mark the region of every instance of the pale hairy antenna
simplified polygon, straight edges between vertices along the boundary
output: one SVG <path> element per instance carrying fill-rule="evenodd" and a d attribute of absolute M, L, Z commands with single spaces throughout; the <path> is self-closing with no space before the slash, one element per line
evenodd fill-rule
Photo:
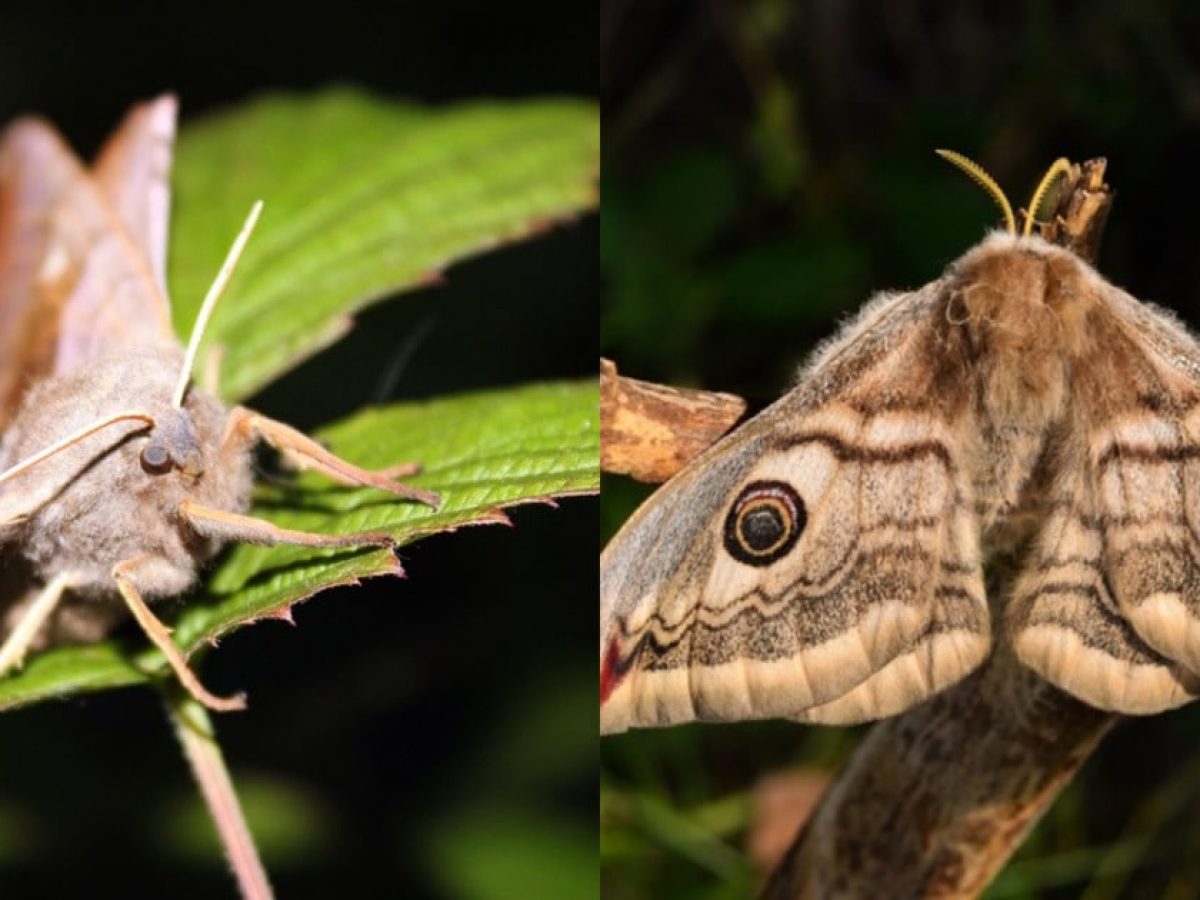
<path fill-rule="evenodd" d="M 1070 160 L 1060 156 L 1050 167 L 1042 178 L 1034 192 L 1028 205 L 1024 227 L 1022 232 L 1025 237 L 1031 235 L 1038 211 L 1047 194 L 1060 178 L 1070 173 L 1071 169 Z"/>
<path fill-rule="evenodd" d="M 227 285 L 258 218 L 264 203 L 259 199 L 253 206 L 240 232 L 233 243 L 227 256 L 204 300 L 191 334 L 173 399 L 173 405 L 177 408 L 181 408 L 191 379 L 191 374 L 200 341 L 217 302 Z"/>
<path fill-rule="evenodd" d="M 131 420 L 140 420 L 150 427 L 155 425 L 154 417 L 142 412 L 130 411 L 115 414 L 104 419 L 96 421 L 63 438 L 5 471 L 0 473 L 0 483 L 15 477 L 91 435 L 116 423 Z"/>
<path fill-rule="evenodd" d="M 1004 215 L 1007 230 L 1009 234 L 1016 236 L 1015 217 L 1010 203 L 1006 196 L 995 181 L 981 166 L 970 159 L 954 151 L 943 149 L 936 149 L 936 153 L 954 165 L 978 183 L 1000 207 Z"/>

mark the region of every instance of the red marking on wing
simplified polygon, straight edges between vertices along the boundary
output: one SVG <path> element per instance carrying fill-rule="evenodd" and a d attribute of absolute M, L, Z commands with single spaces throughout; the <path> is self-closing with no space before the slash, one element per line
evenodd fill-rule
<path fill-rule="evenodd" d="M 603 705 L 622 680 L 627 672 L 627 667 L 623 668 L 620 663 L 620 650 L 617 638 L 614 637 L 610 643 L 603 660 L 600 673 L 600 704 Z"/>

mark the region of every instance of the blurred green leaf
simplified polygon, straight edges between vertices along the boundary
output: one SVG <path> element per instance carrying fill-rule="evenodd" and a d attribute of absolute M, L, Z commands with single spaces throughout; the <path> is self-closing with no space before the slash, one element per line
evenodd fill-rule
<path fill-rule="evenodd" d="M 698 259 L 733 219 L 742 201 L 740 179 L 733 159 L 720 153 L 696 151 L 682 155 L 637 184 L 606 183 L 601 243 L 603 262 L 612 286 L 602 328 L 605 343 L 623 344 L 622 362 L 637 368 L 638 357 L 684 356 L 713 298 L 713 287 Z"/>
<path fill-rule="evenodd" d="M 658 169 L 641 184 L 635 196 L 640 218 L 644 220 L 658 242 L 674 253 L 698 254 L 713 241 L 736 214 L 740 200 L 740 178 L 733 160 L 726 154 L 714 151 L 695 150 L 682 154 L 671 163 Z"/>
<path fill-rule="evenodd" d="M 272 869 L 315 864 L 321 855 L 331 853 L 337 844 L 338 832 L 329 810 L 323 808 L 319 798 L 311 794 L 305 785 L 261 774 L 237 773 L 238 798 L 264 863 Z M 162 812 L 160 821 L 151 836 L 164 853 L 194 862 L 222 862 L 226 856 L 203 801 L 194 789 L 179 792 Z"/>
<path fill-rule="evenodd" d="M 598 386 L 594 380 L 536 385 L 366 410 L 317 434 L 334 452 L 366 468 L 383 468 L 404 461 L 421 460 L 425 470 L 410 482 L 440 492 L 443 504 L 436 510 L 375 490 L 336 486 L 314 474 L 302 475 L 291 484 L 259 485 L 252 513 L 287 527 L 330 534 L 387 529 L 400 547 L 426 536 L 471 524 L 508 522 L 502 508 L 598 490 Z M 391 550 L 315 550 L 311 548 L 238 545 L 222 556 L 201 592 L 189 600 L 175 623 L 175 640 L 189 652 L 242 624 L 273 615 L 327 587 L 400 571 L 399 562 Z M 33 657 L 23 669 L 0 680 L 0 710 L 73 693 L 142 682 L 166 665 L 156 651 L 146 651 L 131 659 L 111 642 L 93 645 L 55 648 Z"/>
<path fill-rule="evenodd" d="M 221 394 L 227 399 L 242 399 L 346 332 L 352 312 L 396 292 L 427 283 L 454 261 L 530 235 L 595 205 L 599 152 L 599 115 L 592 104 L 570 100 L 479 103 L 436 109 L 403 105 L 344 89 L 309 95 L 270 96 L 184 127 L 179 141 L 173 179 L 175 213 L 169 265 L 176 329 L 185 336 L 232 240 L 255 199 L 265 200 L 263 216 L 205 338 L 206 348 L 221 347 Z"/>
<path fill-rule="evenodd" d="M 758 117 L 749 132 L 750 143 L 756 152 L 767 192 L 774 198 L 783 199 L 795 193 L 810 167 L 809 151 L 799 132 L 800 120 L 794 86 L 779 78 L 773 78 L 759 92 Z"/>
<path fill-rule="evenodd" d="M 884 226 L 898 258 L 899 267 L 914 284 L 929 280 L 936 276 L 941 268 L 963 252 L 972 241 L 982 237 L 988 229 L 1001 225 L 1000 213 L 988 195 L 959 173 L 943 164 L 944 174 L 936 177 L 937 168 L 924 162 L 880 160 L 875 163 L 870 182 L 877 195 Z"/>
<path fill-rule="evenodd" d="M 819 234 L 789 236 L 774 242 L 765 242 L 748 248 L 724 263 L 717 275 L 722 286 L 721 310 L 726 320 L 740 323 L 755 323 L 770 326 L 801 323 L 826 327 L 832 313 L 859 305 L 870 292 L 863 277 L 868 269 L 868 261 L 862 249 L 851 242 Z"/>
<path fill-rule="evenodd" d="M 557 900 L 592 900 L 599 897 L 594 835 L 578 828 L 573 822 L 535 816 L 524 810 L 496 809 L 469 812 L 434 827 L 427 856 L 428 865 L 448 896 L 465 900 L 527 900 L 531 898 L 553 898 Z"/>
<path fill-rule="evenodd" d="M 754 875 L 749 860 L 732 841 L 746 825 L 750 808 L 745 794 L 730 795 L 714 802 L 682 809 L 669 799 L 648 791 L 622 791 L 609 785 L 601 796 L 601 823 L 600 858 L 605 871 L 613 873 L 615 884 L 624 880 L 615 874 L 620 867 L 636 881 L 638 872 L 645 872 L 660 866 L 669 867 L 672 873 L 669 877 L 660 872 L 651 880 L 652 884 L 672 884 L 674 897 L 708 896 L 713 881 L 736 889 L 733 896 L 748 896 L 753 893 Z M 629 892 L 630 897 L 657 896 L 655 889 Z M 708 884 L 702 894 L 681 888 L 692 884 Z"/>
<path fill-rule="evenodd" d="M 482 723 L 479 745 L 474 750 L 471 770 L 465 777 L 480 783 L 535 786 L 567 781 L 580 775 L 594 780 L 598 764 L 599 749 L 594 729 L 580 727 L 582 718 L 590 724 L 592 716 L 580 715 L 596 704 L 596 672 L 591 660 L 584 659 L 564 660 L 555 665 L 549 653 L 534 675 L 523 684 L 511 686 L 508 697 L 496 711 L 496 727 L 486 728 L 491 723 Z M 530 741 L 530 735 L 537 735 L 537 741 Z M 547 671 L 553 671 L 553 677 L 546 677 Z"/>
<path fill-rule="evenodd" d="M 1136 840 L 1107 846 L 1085 847 L 1073 851 L 1041 855 L 1009 863 L 983 894 L 989 900 L 1031 897 L 1055 887 L 1071 886 L 1077 889 L 1091 881 L 1100 862 L 1111 854 L 1119 854 L 1127 863 L 1126 871 L 1130 872 L 1140 866 L 1150 865 L 1158 854 L 1148 851 L 1144 840 Z"/>
<path fill-rule="evenodd" d="M 11 802 L 0 803 L 0 861 L 9 871 L 27 863 L 41 849 L 40 845 L 54 839 L 40 829 L 38 820 L 26 810 Z"/>

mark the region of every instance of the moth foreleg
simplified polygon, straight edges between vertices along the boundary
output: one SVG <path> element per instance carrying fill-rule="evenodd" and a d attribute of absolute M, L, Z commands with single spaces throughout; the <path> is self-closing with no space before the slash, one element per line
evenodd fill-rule
<path fill-rule="evenodd" d="M 186 499 L 178 507 L 180 514 L 198 534 L 222 541 L 239 541 L 263 545 L 289 544 L 316 547 L 391 546 L 394 541 L 387 532 L 369 532 L 329 535 L 282 528 L 266 520 L 203 506 Z"/>
<path fill-rule="evenodd" d="M 145 633 L 164 655 L 180 683 L 191 696 L 204 706 L 217 711 L 232 711 L 244 709 L 246 705 L 245 694 L 240 694 L 230 697 L 219 697 L 207 691 L 189 667 L 182 653 L 170 637 L 170 629 L 152 613 L 142 598 L 133 580 L 139 566 L 145 564 L 149 558 L 143 556 L 124 561 L 114 566 L 112 573 L 119 591 L 132 614 Z"/>
<path fill-rule="evenodd" d="M 407 463 L 376 472 L 363 469 L 331 453 L 311 438 L 283 423 L 271 419 L 245 407 L 236 407 L 230 411 L 224 441 L 242 443 L 257 438 L 265 441 L 273 447 L 297 459 L 303 466 L 313 468 L 332 480 L 350 486 L 369 486 L 388 491 L 398 496 L 414 500 L 435 508 L 441 503 L 437 493 L 398 483 L 391 479 L 398 476 L 417 474 L 420 469 L 419 464 Z"/>
<path fill-rule="evenodd" d="M 47 620 L 57 606 L 63 593 L 70 587 L 73 579 L 71 573 L 62 573 L 50 581 L 38 594 L 0 647 L 0 674 L 22 665 L 26 653 Z"/>

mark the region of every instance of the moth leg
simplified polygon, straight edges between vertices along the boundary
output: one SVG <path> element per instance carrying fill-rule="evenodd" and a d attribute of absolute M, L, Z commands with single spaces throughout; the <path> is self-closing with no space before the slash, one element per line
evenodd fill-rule
<path fill-rule="evenodd" d="M 164 655 L 180 683 L 189 694 L 205 707 L 218 711 L 230 711 L 241 710 L 246 707 L 245 694 L 240 694 L 230 697 L 219 697 L 206 690 L 188 665 L 182 653 L 170 637 L 171 630 L 151 612 L 130 577 L 145 560 L 144 556 L 120 562 L 111 570 L 119 591 L 132 614 L 145 633 Z"/>
<path fill-rule="evenodd" d="M 391 536 L 385 532 L 367 532 L 348 534 L 329 535 L 282 528 L 266 520 L 207 507 L 185 499 L 178 508 L 181 515 L 198 534 L 224 541 L 234 540 L 263 545 L 289 544 L 316 547 L 379 546 L 389 547 L 394 543 Z"/>
<path fill-rule="evenodd" d="M 273 447 L 298 459 L 303 466 L 314 468 L 332 480 L 350 486 L 372 486 L 435 508 L 441 503 L 438 493 L 397 483 L 391 478 L 415 474 L 421 470 L 419 464 L 405 463 L 377 472 L 362 469 L 334 455 L 309 437 L 285 424 L 271 419 L 244 407 L 236 407 L 230 411 L 224 442 L 234 441 L 243 442 L 254 439 L 262 439 Z"/>
<path fill-rule="evenodd" d="M 406 462 L 393 465 L 376 471 L 374 474 L 390 479 L 414 476 L 418 474 L 422 471 L 422 467 L 420 463 L 412 462 Z"/>
<path fill-rule="evenodd" d="M 0 674 L 21 666 L 28 649 L 46 621 L 57 606 L 63 593 L 71 586 L 73 579 L 72 573 L 62 573 L 50 581 L 38 594 L 0 648 Z"/>

